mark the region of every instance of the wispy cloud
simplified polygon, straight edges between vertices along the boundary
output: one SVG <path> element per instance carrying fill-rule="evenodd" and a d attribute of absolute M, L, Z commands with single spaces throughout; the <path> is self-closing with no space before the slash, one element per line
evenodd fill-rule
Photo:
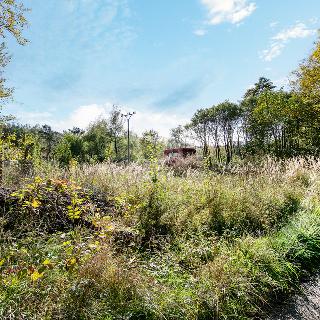
<path fill-rule="evenodd" d="M 237 24 L 239 23 L 249 16 L 256 10 L 256 6 L 255 2 L 249 2 L 246 0 L 201 0 L 202 4 L 206 7 L 208 11 L 209 19 L 208 23 L 212 25 L 216 25 L 224 22 L 228 22 L 233 24 Z"/>
<path fill-rule="evenodd" d="M 281 54 L 285 46 L 285 44 L 281 42 L 273 42 L 268 49 L 262 51 L 260 55 L 260 59 L 261 58 L 264 60 L 269 62 Z"/>
<path fill-rule="evenodd" d="M 100 51 L 104 49 L 107 42 L 110 47 L 126 47 L 136 38 L 136 33 L 134 29 L 130 27 L 129 20 L 131 18 L 132 14 L 127 0 L 68 0 L 66 3 L 67 9 L 70 13 L 69 16 L 70 21 L 67 23 L 71 26 L 68 29 L 70 40 L 81 44 L 82 49 L 87 48 L 91 55 L 93 51 Z M 79 38 L 79 34 L 81 34 L 80 40 Z"/>
<path fill-rule="evenodd" d="M 163 108 L 167 109 L 171 107 L 175 107 L 180 106 L 185 103 L 191 100 L 194 100 L 200 93 L 202 89 L 203 84 L 203 80 L 201 79 L 195 78 L 197 79 L 192 79 L 192 80 L 183 84 L 159 99 L 153 102 L 154 106 Z"/>
<path fill-rule="evenodd" d="M 271 38 L 271 43 L 268 49 L 262 51 L 260 54 L 261 59 L 267 61 L 271 61 L 280 55 L 288 42 L 293 39 L 305 38 L 316 34 L 317 30 L 309 28 L 303 23 L 298 22 L 290 28 L 284 29 Z"/>
<path fill-rule="evenodd" d="M 279 23 L 278 21 L 274 21 L 269 24 L 269 25 L 271 28 L 275 28 Z"/>
<path fill-rule="evenodd" d="M 302 38 L 304 38 L 312 35 L 316 33 L 316 29 L 310 29 L 303 23 L 297 23 L 297 24 L 293 26 L 290 28 L 283 30 L 277 34 L 277 35 L 272 38 L 273 40 L 278 41 L 286 42 L 291 39 Z"/>
<path fill-rule="evenodd" d="M 201 37 L 207 34 L 207 31 L 204 29 L 197 29 L 193 31 L 194 35 Z"/>

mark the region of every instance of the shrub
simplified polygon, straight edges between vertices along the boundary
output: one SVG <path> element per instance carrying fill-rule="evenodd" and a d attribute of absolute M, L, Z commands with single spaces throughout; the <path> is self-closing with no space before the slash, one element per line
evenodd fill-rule
<path fill-rule="evenodd" d="M 92 221 L 100 217 L 102 213 L 101 209 L 91 201 L 89 193 L 77 185 L 66 180 L 43 180 L 38 177 L 23 188 L 17 190 L 13 192 L 7 189 L 2 189 L 1 197 L 0 201 L 3 207 L 1 214 L 3 228 L 17 234 L 29 231 L 46 232 L 53 232 L 67 230 L 78 225 L 83 225 L 92 226 Z M 104 205 L 109 205 L 105 200 Z"/>

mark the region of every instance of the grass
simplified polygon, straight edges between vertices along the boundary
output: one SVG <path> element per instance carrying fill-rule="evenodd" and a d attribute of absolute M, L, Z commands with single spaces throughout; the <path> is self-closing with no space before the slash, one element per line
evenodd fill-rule
<path fill-rule="evenodd" d="M 127 167 L 111 164 L 77 167 L 65 171 L 48 164 L 35 169 L 34 176 L 41 177 L 41 184 L 22 198 L 21 206 L 12 207 L 12 195 L 5 199 L 5 208 L 9 205 L 14 221 L 24 218 L 23 233 L 16 223 L 7 224 L 7 215 L 0 216 L 0 317 L 4 319 L 12 317 L 27 319 L 251 319 L 265 314 L 273 301 L 293 291 L 303 276 L 315 270 L 320 260 L 320 162 L 313 159 L 297 159 L 281 162 L 270 159 L 258 165 L 249 164 L 231 168 L 228 172 L 216 174 L 202 169 L 173 170 L 156 166 L 149 168 L 133 164 Z M 20 181 L 12 172 L 6 175 L 6 186 L 12 188 L 13 181 L 19 181 L 18 194 L 34 185 L 32 176 Z M 43 189 L 48 181 L 67 181 L 64 189 Z M 46 224 L 52 224 L 52 217 L 63 220 L 63 228 L 48 228 Z M 70 202 L 80 207 L 80 218 L 70 215 Z M 40 195 L 45 199 L 34 209 L 32 200 Z"/>

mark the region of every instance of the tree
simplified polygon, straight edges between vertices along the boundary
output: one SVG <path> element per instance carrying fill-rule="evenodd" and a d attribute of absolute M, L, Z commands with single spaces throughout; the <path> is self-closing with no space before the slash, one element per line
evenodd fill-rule
<path fill-rule="evenodd" d="M 16 39 L 19 44 L 24 45 L 28 42 L 22 35 L 22 32 L 27 23 L 25 16 L 26 11 L 29 11 L 22 4 L 14 0 L 2 0 L 0 3 L 0 38 L 1 36 L 4 40 L 8 34 L 12 35 Z M 5 41 L 0 46 L 0 102 L 2 103 L 12 95 L 13 89 L 7 88 L 5 86 L 5 79 L 3 76 L 3 71 L 7 64 L 9 63 L 10 59 L 6 50 Z"/>
<path fill-rule="evenodd" d="M 56 158 L 61 165 L 67 166 L 69 165 L 71 160 L 75 160 L 79 162 L 85 161 L 84 160 L 84 142 L 81 136 L 69 132 L 65 132 L 57 145 L 56 144 L 55 150 L 55 154 Z"/>
<path fill-rule="evenodd" d="M 83 138 L 85 145 L 84 144 L 85 149 L 86 157 L 91 160 L 101 162 L 107 158 L 110 153 L 109 151 L 110 147 L 110 143 L 112 140 L 108 125 L 108 120 L 101 118 L 90 124 L 90 125 L 87 131 L 84 135 Z"/>
<path fill-rule="evenodd" d="M 210 111 L 207 109 L 198 109 L 191 119 L 190 123 L 186 125 L 186 129 L 190 132 L 192 137 L 199 142 L 200 142 L 203 152 L 203 156 L 205 157 L 209 155 L 209 146 L 210 124 Z"/>
<path fill-rule="evenodd" d="M 186 141 L 186 128 L 181 125 L 179 125 L 179 126 L 170 130 L 170 137 L 168 142 L 168 146 L 177 148 L 178 147 L 186 147 L 187 142 Z"/>
<path fill-rule="evenodd" d="M 3 75 L 4 71 L 5 66 L 6 67 L 10 60 L 10 57 L 9 57 L 4 44 L 3 42 L 0 46 L 0 100 L 2 103 L 12 95 L 13 89 L 7 88 L 6 88 L 5 84 L 6 80 Z"/>
<path fill-rule="evenodd" d="M 44 156 L 47 161 L 53 158 L 53 151 L 54 147 L 56 144 L 58 139 L 59 133 L 56 132 L 52 130 L 52 128 L 48 125 L 43 125 L 37 130 L 40 137 L 42 141 L 42 152 L 44 152 Z"/>
<path fill-rule="evenodd" d="M 0 37 L 5 38 L 7 34 L 11 34 L 15 38 L 19 44 L 23 45 L 27 43 L 27 41 L 22 35 L 22 31 L 27 24 L 27 21 L 24 15 L 27 10 L 22 3 L 19 3 L 15 0 L 2 0 L 0 3 Z M 5 88 L 5 79 L 3 75 L 3 71 L 7 64 L 9 63 L 10 59 L 6 50 L 5 42 L 0 43 L 0 110 L 5 101 L 12 96 L 13 90 L 12 88 Z M 2 183 L 2 166 L 3 158 L 2 147 L 0 153 L 0 180 Z M 1 116 L 0 121 L 1 126 L 0 130 L 1 138 L 2 140 L 2 132 L 4 123 L 8 118 Z M 0 141 L 2 145 L 4 141 Z"/>
<path fill-rule="evenodd" d="M 77 127 L 72 127 L 74 128 L 67 130 L 71 133 L 77 135 L 82 135 L 86 132 L 85 131 Z"/>
<path fill-rule="evenodd" d="M 140 144 L 142 153 L 144 159 L 150 160 L 152 158 L 158 158 L 162 152 L 163 146 L 163 144 L 161 140 L 158 132 L 152 129 L 150 130 L 144 131 L 140 140 Z"/>
<path fill-rule="evenodd" d="M 253 97 L 257 97 L 262 93 L 266 91 L 272 91 L 276 88 L 275 87 L 271 80 L 264 77 L 260 77 L 257 83 L 255 83 L 253 87 L 249 89 L 248 89 L 244 95 L 244 99 L 252 98 Z"/>
<path fill-rule="evenodd" d="M 25 17 L 25 13 L 28 11 L 21 2 L 14 0 L 2 0 L 0 3 L 0 37 L 5 38 L 7 33 L 11 34 L 16 39 L 19 44 L 24 45 L 27 43 L 27 40 L 23 37 L 22 32 L 24 28 L 28 23 Z"/>
<path fill-rule="evenodd" d="M 234 151 L 234 134 L 239 122 L 241 114 L 241 111 L 238 105 L 234 103 L 230 103 L 228 100 L 224 102 L 217 105 L 214 109 L 216 117 L 216 123 L 220 130 L 223 140 L 226 157 L 226 164 L 229 164 L 232 159 Z"/>
<path fill-rule="evenodd" d="M 320 104 L 320 37 L 315 45 L 314 49 L 310 56 L 300 64 L 299 68 L 294 73 L 296 77 L 295 81 L 292 82 L 293 89 L 299 94 L 306 100 L 311 102 L 315 104 Z"/>
<path fill-rule="evenodd" d="M 245 149 L 247 152 L 254 153 L 263 145 L 263 131 L 261 131 L 262 128 L 256 125 L 256 120 L 253 116 L 253 112 L 257 106 L 258 97 L 266 93 L 274 91 L 275 87 L 272 82 L 268 79 L 264 77 L 260 77 L 257 83 L 254 84 L 253 88 L 248 89 L 244 95 L 243 99 L 240 104 L 242 115 L 241 123 L 244 141 L 245 145 L 246 145 Z M 267 97 L 268 95 L 264 96 Z"/>
<path fill-rule="evenodd" d="M 123 117 L 121 117 L 121 112 L 118 106 L 114 105 L 110 113 L 108 120 L 108 128 L 114 144 L 115 157 L 116 161 L 120 159 L 119 148 L 119 142 L 120 138 L 124 131 L 123 130 Z"/>

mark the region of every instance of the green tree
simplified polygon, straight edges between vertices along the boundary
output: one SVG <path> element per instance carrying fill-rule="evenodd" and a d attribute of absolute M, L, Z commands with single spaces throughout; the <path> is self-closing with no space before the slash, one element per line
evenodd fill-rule
<path fill-rule="evenodd" d="M 67 166 L 70 164 L 71 160 L 75 160 L 78 162 L 83 162 L 85 154 L 84 143 L 83 137 L 69 132 L 65 132 L 58 143 L 55 148 L 55 156 L 59 163 L 65 166 Z"/>
<path fill-rule="evenodd" d="M 2 105 L 8 98 L 12 96 L 13 89 L 11 88 L 7 88 L 5 85 L 6 80 L 4 77 L 4 70 L 8 63 L 9 63 L 10 59 L 7 52 L 6 53 L 6 48 L 4 43 L 3 42 L 0 46 L 0 101 Z"/>
<path fill-rule="evenodd" d="M 10 34 L 16 39 L 19 44 L 24 45 L 28 42 L 22 35 L 23 30 L 27 24 L 27 21 L 25 17 L 25 14 L 28 10 L 24 7 L 22 3 L 14 0 L 2 0 L 0 3 L 0 37 L 4 40 L 0 46 L 0 101 L 2 104 L 12 95 L 13 89 L 11 88 L 6 88 L 5 83 L 5 79 L 3 75 L 4 69 L 9 62 L 10 58 L 7 51 L 4 39 Z"/>
<path fill-rule="evenodd" d="M 191 135 L 196 141 L 200 142 L 203 152 L 203 156 L 206 157 L 209 155 L 209 148 L 210 126 L 210 111 L 207 109 L 198 109 L 191 119 L 190 123 L 186 125 L 186 128 Z"/>
<path fill-rule="evenodd" d="M 108 158 L 110 154 L 110 145 L 112 141 L 111 134 L 109 130 L 108 120 L 102 118 L 97 120 L 91 124 L 86 132 L 83 137 L 85 145 L 84 144 L 87 161 L 89 160 L 101 162 Z"/>
<path fill-rule="evenodd" d="M 186 128 L 181 125 L 177 126 L 177 127 L 170 130 L 170 137 L 168 143 L 169 146 L 174 148 L 185 147 L 186 147 L 187 143 Z"/>
<path fill-rule="evenodd" d="M 299 93 L 306 100 L 315 104 L 320 104 L 320 38 L 316 43 L 314 49 L 309 57 L 301 63 L 298 69 L 294 73 L 296 77 L 295 81 L 292 82 L 292 85 L 295 91 Z"/>
<path fill-rule="evenodd" d="M 253 98 L 253 97 L 257 97 L 261 94 L 266 91 L 272 91 L 276 88 L 275 87 L 271 80 L 264 77 L 260 77 L 253 87 L 248 89 L 244 95 L 244 99 Z"/>
<path fill-rule="evenodd" d="M 22 32 L 27 23 L 25 16 L 27 9 L 23 5 L 23 4 L 15 0 L 0 0 L 0 37 L 4 40 L 0 46 L 0 109 L 2 108 L 5 101 L 12 96 L 13 90 L 12 88 L 7 88 L 5 85 L 4 69 L 9 62 L 10 58 L 7 53 L 4 39 L 5 39 L 8 34 L 12 35 L 16 39 L 18 43 L 22 45 L 26 44 L 27 40 L 22 36 Z M 2 116 L 0 118 L 0 125 L 1 145 L 2 147 L 5 143 L 2 136 L 5 123 L 8 119 Z M 2 181 L 2 169 L 3 155 L 2 151 L 3 149 L 1 146 L 0 155 L 0 181 Z"/>
<path fill-rule="evenodd" d="M 121 146 L 119 145 L 123 139 L 121 139 L 122 136 L 124 132 L 123 124 L 124 122 L 123 117 L 121 117 L 121 112 L 118 106 L 114 105 L 109 115 L 108 122 L 107 120 L 108 128 L 109 132 L 112 140 L 113 140 L 114 150 L 115 155 L 114 160 L 118 161 L 122 159 L 123 159 L 123 155 L 121 155 L 120 150 Z"/>
<path fill-rule="evenodd" d="M 148 160 L 161 157 L 164 146 L 163 142 L 162 142 L 158 132 L 152 129 L 150 130 L 144 131 L 140 140 L 140 146 L 142 153 L 144 159 Z"/>
<path fill-rule="evenodd" d="M 44 153 L 44 157 L 47 161 L 53 158 L 53 152 L 54 148 L 57 143 L 60 134 L 52 130 L 52 128 L 48 125 L 44 125 L 37 129 L 37 131 L 42 143 L 42 152 Z"/>
<path fill-rule="evenodd" d="M 243 99 L 240 104 L 242 112 L 242 116 L 241 123 L 245 148 L 246 152 L 253 154 L 258 151 L 261 151 L 261 149 L 264 145 L 264 132 L 263 127 L 257 125 L 256 120 L 253 115 L 253 113 L 258 103 L 258 98 L 265 93 L 272 92 L 274 91 L 275 87 L 272 82 L 268 79 L 264 77 L 260 77 L 257 83 L 254 84 L 253 88 L 248 89 L 244 95 Z M 265 98 L 269 97 L 265 94 Z"/>
<path fill-rule="evenodd" d="M 216 124 L 220 130 L 224 146 L 226 157 L 226 164 L 229 164 L 232 159 L 234 152 L 234 145 L 235 133 L 238 126 L 240 122 L 241 110 L 237 104 L 227 101 L 219 104 L 214 108 Z"/>
<path fill-rule="evenodd" d="M 23 37 L 22 32 L 24 28 L 28 23 L 25 17 L 25 13 L 28 11 L 20 1 L 12 0 L 2 0 L 0 3 L 0 37 L 5 38 L 8 33 L 15 37 L 19 44 L 23 45 L 27 43 L 27 40 Z"/>

